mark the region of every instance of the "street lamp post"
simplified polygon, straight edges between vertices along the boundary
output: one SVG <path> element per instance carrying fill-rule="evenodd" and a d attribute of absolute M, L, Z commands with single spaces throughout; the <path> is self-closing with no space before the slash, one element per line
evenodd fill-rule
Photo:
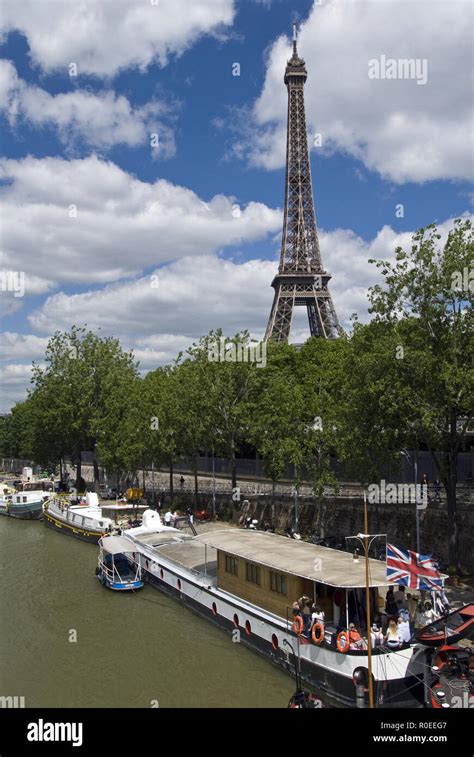
<path fill-rule="evenodd" d="M 213 488 L 213 494 L 212 498 L 213 506 L 213 519 L 215 519 L 216 511 L 216 492 L 215 469 L 215 454 L 214 445 L 213 443 L 212 450 L 212 466 Z"/>
<path fill-rule="evenodd" d="M 418 463 L 417 459 L 416 450 L 413 450 L 414 467 L 415 485 L 415 499 L 416 521 L 416 545 L 417 553 L 420 554 L 420 537 L 419 514 L 419 508 L 418 503 L 416 500 L 416 496 L 418 481 Z"/>
<path fill-rule="evenodd" d="M 296 482 L 294 487 L 294 491 L 295 511 L 294 509 L 295 517 L 295 532 L 299 534 L 298 527 L 299 516 L 298 511 L 298 486 Z"/>
<path fill-rule="evenodd" d="M 152 497 L 153 509 L 155 506 L 155 488 L 154 469 L 154 462 L 153 460 L 151 464 L 152 478 Z"/>
<path fill-rule="evenodd" d="M 415 508 L 416 530 L 416 551 L 420 554 L 420 536 L 419 513 L 419 509 L 421 509 L 417 500 L 418 471 L 418 463 L 417 459 L 416 450 L 413 450 L 413 462 L 411 461 L 407 451 L 403 449 L 401 453 L 412 467 L 414 469 L 415 489 Z"/>
<path fill-rule="evenodd" d="M 352 539 L 356 539 L 363 547 L 365 559 L 365 592 L 366 614 L 367 646 L 368 668 L 368 682 L 369 704 L 370 709 L 374 707 L 374 698 L 372 674 L 372 654 L 371 631 L 371 608 L 370 604 L 371 598 L 370 594 L 369 571 L 369 550 L 374 540 L 378 538 L 386 538 L 386 534 L 368 534 L 368 520 L 367 497 L 364 491 L 364 529 L 365 533 L 360 533 L 354 536 L 346 537 L 346 542 Z M 354 561 L 358 562 L 357 549 L 354 555 Z M 349 628 L 347 631 L 349 635 Z"/>

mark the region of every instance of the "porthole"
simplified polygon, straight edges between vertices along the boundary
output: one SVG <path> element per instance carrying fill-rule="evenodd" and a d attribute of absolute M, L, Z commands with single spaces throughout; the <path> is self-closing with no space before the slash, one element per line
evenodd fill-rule
<path fill-rule="evenodd" d="M 180 592 L 181 590 L 181 581 L 179 578 L 177 581 L 177 587 Z"/>
<path fill-rule="evenodd" d="M 162 581 L 164 578 L 164 573 L 163 569 L 160 569 L 160 577 Z"/>
<path fill-rule="evenodd" d="M 217 607 L 215 602 L 213 602 L 212 605 L 211 610 L 213 615 L 217 615 Z"/>
<path fill-rule="evenodd" d="M 250 636 L 251 634 L 251 625 L 249 620 L 246 620 L 245 625 L 245 630 L 247 635 Z"/>
<path fill-rule="evenodd" d="M 234 614 L 233 619 L 233 623 L 236 628 L 240 627 L 239 626 L 239 619 L 237 614 Z"/>
<path fill-rule="evenodd" d="M 274 634 L 272 634 L 271 642 L 272 646 L 272 647 L 275 651 L 277 650 L 279 646 L 278 637 Z"/>

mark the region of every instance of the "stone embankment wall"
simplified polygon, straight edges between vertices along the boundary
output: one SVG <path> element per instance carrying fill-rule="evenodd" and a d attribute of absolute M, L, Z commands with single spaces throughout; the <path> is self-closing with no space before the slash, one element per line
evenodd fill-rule
<path fill-rule="evenodd" d="M 343 544 L 346 536 L 364 533 L 364 510 L 362 497 L 342 497 L 329 496 L 321 499 L 313 498 L 309 501 L 299 501 L 299 529 L 302 534 L 319 533 L 323 538 L 332 537 Z M 416 526 L 414 504 L 380 505 L 369 504 L 368 509 L 370 534 L 386 534 L 388 542 L 404 548 L 416 549 Z M 420 512 L 420 548 L 422 553 L 434 553 L 446 565 L 448 560 L 447 547 L 448 519 L 445 503 L 430 502 L 426 510 Z M 459 540 L 461 564 L 466 571 L 470 572 L 474 571 L 474 505 L 462 502 L 458 505 L 459 519 Z M 278 501 L 275 507 L 275 524 L 277 528 L 283 530 L 294 522 L 294 503 Z M 271 519 L 271 503 L 266 499 L 266 503 L 254 498 L 244 509 L 246 514 L 258 519 Z"/>
<path fill-rule="evenodd" d="M 316 532 L 324 538 L 330 537 L 344 544 L 344 538 L 364 531 L 362 488 L 354 483 L 343 483 L 338 490 L 327 488 L 322 498 L 314 497 L 309 486 L 301 486 L 298 502 L 299 531 L 306 537 Z M 275 488 L 274 504 L 272 508 L 272 484 L 263 480 L 239 480 L 241 503 L 233 502 L 231 484 L 227 477 L 215 477 L 215 502 L 218 515 L 236 520 L 249 515 L 261 521 L 274 519 L 276 529 L 283 531 L 294 524 L 295 514 L 292 484 L 278 484 Z M 414 504 L 369 504 L 369 532 L 387 534 L 387 540 L 401 547 L 414 549 L 416 544 L 415 509 Z M 448 531 L 446 503 L 442 492 L 440 501 L 436 503 L 431 495 L 427 509 L 420 512 L 421 551 L 432 552 L 446 565 L 448 560 L 446 535 Z M 468 571 L 474 571 L 474 499 L 472 486 L 463 485 L 458 488 L 459 535 L 461 565 Z M 144 484 L 149 498 L 154 491 L 156 501 L 167 507 L 169 503 L 169 473 L 165 471 L 146 471 L 143 483 L 143 473 L 139 472 L 139 486 Z M 194 505 L 194 476 L 179 472 L 174 475 L 174 507 L 178 509 Z M 212 509 L 214 484 L 212 476 L 198 475 L 199 492 L 198 507 Z M 83 476 L 90 485 L 93 480 L 93 467 L 83 464 Z M 30 461 L 15 461 L 15 470 L 21 470 L 21 463 Z M 185 480 L 182 487 L 180 482 L 181 474 Z M 114 482 L 111 477 L 108 482 L 112 486 Z M 70 468 L 71 478 L 75 472 Z"/>

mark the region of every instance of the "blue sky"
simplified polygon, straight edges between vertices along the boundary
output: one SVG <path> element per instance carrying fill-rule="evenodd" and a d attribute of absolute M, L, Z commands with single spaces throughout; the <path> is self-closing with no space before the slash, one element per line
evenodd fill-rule
<path fill-rule="evenodd" d="M 284 185 L 284 144 L 286 97 L 283 76 L 293 18 L 300 23 L 299 52 L 306 59 L 309 73 L 306 91 L 309 140 L 321 132 L 324 146 L 311 149 L 313 185 L 323 261 L 333 276 L 331 289 L 343 323 L 355 310 L 364 316 L 367 287 L 376 280 L 366 258 L 390 255 L 417 228 L 437 220 L 445 234 L 453 217 L 470 212 L 472 191 L 471 90 L 469 26 L 473 6 L 467 1 L 437 2 L 270 0 L 172 0 L 116 2 L 87 0 L 83 19 L 75 2 L 57 4 L 56 0 L 8 2 L 4 19 L 0 97 L 1 139 L 2 269 L 24 271 L 27 284 L 24 298 L 1 290 L 3 410 L 24 395 L 31 359 L 40 360 L 48 337 L 56 328 L 68 328 L 83 316 L 89 325 L 120 336 L 125 345 L 135 348 L 145 370 L 172 359 L 178 350 L 210 328 L 248 328 L 259 338 L 264 331 L 272 296 L 270 284 L 278 256 Z M 420 87 L 415 80 L 368 81 L 367 62 L 380 55 L 427 60 L 428 82 Z M 158 271 L 160 285 L 151 291 L 148 279 Z M 151 132 L 159 134 L 159 149 L 150 150 Z M 77 205 L 77 219 L 66 217 L 69 205 Z M 78 65 L 78 77 L 67 74 L 71 61 Z M 397 217 L 395 206 L 402 203 L 405 216 Z M 240 64 L 240 76 L 231 75 L 234 63 Z M 442 40 L 448 24 L 452 40 Z M 237 203 L 242 216 L 231 217 Z"/>

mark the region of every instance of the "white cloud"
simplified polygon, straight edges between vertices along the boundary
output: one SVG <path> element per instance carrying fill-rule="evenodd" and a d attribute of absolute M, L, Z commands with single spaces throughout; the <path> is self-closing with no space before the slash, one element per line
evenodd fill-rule
<path fill-rule="evenodd" d="M 174 131 L 163 119 L 172 117 L 171 108 L 154 100 L 135 109 L 126 97 L 116 95 L 111 89 L 96 94 L 83 90 L 53 95 L 41 88 L 27 83 L 19 78 L 13 64 L 7 60 L 0 60 L 0 110 L 5 113 L 12 127 L 20 120 L 25 120 L 37 127 L 51 126 L 56 129 L 59 139 L 68 147 L 74 147 L 79 139 L 94 147 L 106 149 L 118 144 L 125 144 L 131 147 L 150 144 L 152 134 L 158 134 L 158 147 L 153 152 L 155 157 L 172 157 L 175 153 Z"/>
<path fill-rule="evenodd" d="M 444 2 L 411 1 L 409 8 L 398 0 L 336 3 L 330 1 L 315 5 L 300 30 L 298 48 L 307 65 L 308 77 L 305 89 L 307 117 L 311 143 L 315 134 L 320 133 L 323 139 L 323 152 L 330 155 L 335 149 L 361 160 L 366 167 L 397 183 L 445 179 L 472 179 L 472 41 L 471 36 L 472 4 L 463 0 Z M 233 155 L 245 157 L 254 165 L 271 169 L 284 165 L 285 155 L 287 93 L 282 80 L 286 64 L 291 53 L 287 37 L 279 37 L 268 51 L 266 79 L 262 90 L 251 111 L 252 121 L 248 123 L 248 112 L 244 114 L 241 136 L 234 141 Z M 380 59 L 380 55 L 396 59 L 427 59 L 428 79 L 426 85 L 418 85 L 414 79 L 369 79 L 369 59 Z"/>
<path fill-rule="evenodd" d="M 234 198 L 217 194 L 205 204 L 193 191 L 160 179 L 151 184 L 133 177 L 112 163 L 91 156 L 85 159 L 67 161 L 60 158 L 0 160 L 0 214 L 2 218 L 0 268 L 26 271 L 27 277 L 35 276 L 50 282 L 69 283 L 106 283 L 126 277 L 139 275 L 144 269 L 182 256 L 212 254 L 227 246 L 256 240 L 276 231 L 281 226 L 281 212 L 252 201 L 237 216 L 233 211 Z"/>
<path fill-rule="evenodd" d="M 155 271 L 149 276 L 108 286 L 101 290 L 69 295 L 62 292 L 49 297 L 43 306 L 29 316 L 31 327 L 43 333 L 50 333 L 56 329 L 66 329 L 85 320 L 90 328 L 100 328 L 105 332 L 125 336 L 137 335 L 157 338 L 158 333 L 186 336 L 190 340 L 220 326 L 232 332 L 245 328 L 255 330 L 264 329 L 272 295 L 270 284 L 275 268 L 274 262 L 255 260 L 239 264 L 212 256 L 200 256 L 180 259 Z"/>
<path fill-rule="evenodd" d="M 26 364 L 10 364 L 0 367 L 0 413 L 8 412 L 15 403 L 25 399 L 27 390 L 30 384 L 31 372 L 31 363 Z"/>
<path fill-rule="evenodd" d="M 223 27 L 232 24 L 235 12 L 233 0 L 135 0 L 40 0 L 3 0 L 0 31 L 5 35 L 10 31 L 17 30 L 25 35 L 29 44 L 32 61 L 46 71 L 67 70 L 70 63 L 75 62 L 78 67 L 78 73 L 102 76 L 112 76 L 124 68 L 137 67 L 142 70 L 155 61 L 164 67 L 171 54 L 180 55 L 203 35 L 220 33 Z"/>
<path fill-rule="evenodd" d="M 41 337 L 31 334 L 22 334 L 6 331 L 0 333 L 0 353 L 3 361 L 18 360 L 39 360 L 43 358 L 47 345 L 48 337 Z"/>
<path fill-rule="evenodd" d="M 257 340 L 263 337 L 273 297 L 273 289 L 269 286 L 277 268 L 277 261 L 252 260 L 238 263 L 208 255 L 180 260 L 159 268 L 150 276 L 106 286 L 102 289 L 71 295 L 62 292 L 49 297 L 46 302 L 29 316 L 31 329 L 47 336 L 4 334 L 0 337 L 0 350 L 5 359 L 15 361 L 12 366 L 6 366 L 0 374 L 5 386 L 4 409 L 8 409 L 8 403 L 24 398 L 30 375 L 29 366 L 19 361 L 41 360 L 48 336 L 57 329 L 68 329 L 74 324 L 80 325 L 86 322 L 90 328 L 119 337 L 125 349 L 133 348 L 144 372 L 172 361 L 180 351 L 185 351 L 192 342 L 210 330 L 222 327 L 225 333 L 232 334 L 246 327 Z M 379 274 L 375 266 L 368 263 L 368 258 L 393 259 L 396 246 L 409 247 L 413 232 L 400 233 L 385 225 L 372 240 L 366 242 L 349 229 L 339 229 L 329 232 L 320 231 L 321 252 L 332 278 L 330 288 L 340 320 L 347 329 L 352 313 L 357 312 L 362 322 L 368 319 L 367 289 L 378 281 Z M 297 308 L 290 341 L 302 341 L 308 336 L 304 308 Z M 453 222 L 449 219 L 439 224 L 440 244 L 444 243 Z"/>
<path fill-rule="evenodd" d="M 48 297 L 44 304 L 28 317 L 33 330 L 48 334 L 86 321 L 89 327 L 119 336 L 129 342 L 175 354 L 183 347 L 183 340 L 191 340 L 219 327 L 229 334 L 245 328 L 257 338 L 263 337 L 274 293 L 270 285 L 277 268 L 276 260 L 251 260 L 239 263 L 214 256 L 200 256 L 181 259 L 157 269 L 151 275 L 107 286 L 102 289 L 71 295 L 62 292 Z M 362 320 L 368 319 L 367 289 L 378 281 L 380 274 L 368 258 L 393 259 L 396 246 L 409 247 L 413 232 L 399 232 L 385 225 L 372 240 L 366 241 L 348 229 L 319 232 L 321 251 L 327 270 L 332 276 L 330 288 L 340 320 L 347 329 L 352 313 L 357 312 Z M 438 224 L 442 245 L 453 223 L 450 219 Z"/>

